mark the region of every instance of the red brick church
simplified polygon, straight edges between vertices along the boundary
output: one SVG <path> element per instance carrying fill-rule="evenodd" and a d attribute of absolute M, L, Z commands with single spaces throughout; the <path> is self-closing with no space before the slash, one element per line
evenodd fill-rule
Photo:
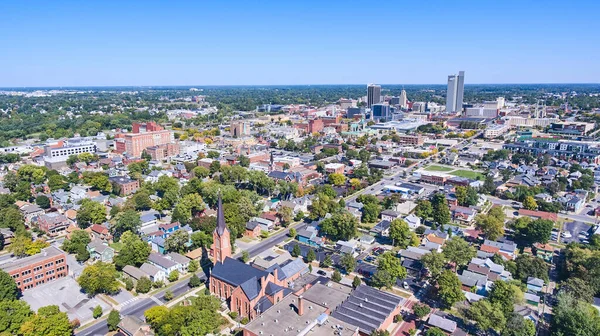
<path fill-rule="evenodd" d="M 211 253 L 214 264 L 210 276 L 209 288 L 212 294 L 226 300 L 231 311 L 235 311 L 242 317 L 254 318 L 292 292 L 288 287 L 296 279 L 307 271 L 307 265 L 299 258 L 288 262 L 282 265 L 277 264 L 265 270 L 254 267 L 232 258 L 232 248 L 230 240 L 230 232 L 226 225 L 222 205 L 221 195 L 219 194 L 217 216 L 217 226 L 213 233 L 213 243 L 211 247 Z"/>

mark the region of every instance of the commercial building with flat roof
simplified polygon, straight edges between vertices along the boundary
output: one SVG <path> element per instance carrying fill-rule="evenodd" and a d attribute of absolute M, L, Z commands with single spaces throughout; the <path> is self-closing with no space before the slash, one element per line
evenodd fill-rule
<path fill-rule="evenodd" d="M 68 266 L 66 262 L 66 255 L 63 251 L 53 246 L 42 249 L 40 253 L 27 257 L 14 260 L 1 265 L 0 268 L 9 274 L 15 281 L 18 288 L 22 291 L 26 290 L 67 275 L 68 273 Z"/>

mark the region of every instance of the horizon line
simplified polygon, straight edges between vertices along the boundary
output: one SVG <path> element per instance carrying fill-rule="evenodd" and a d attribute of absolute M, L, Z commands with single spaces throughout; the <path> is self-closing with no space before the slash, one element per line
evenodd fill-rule
<path fill-rule="evenodd" d="M 369 83 L 355 83 L 351 84 L 214 84 L 192 85 L 105 85 L 78 85 L 56 86 L 0 86 L 0 90 L 4 90 L 8 89 L 12 90 L 17 89 L 58 89 L 81 88 L 175 88 L 230 87 L 270 87 L 293 86 L 368 86 Z M 600 85 L 600 82 L 555 82 L 537 83 L 533 82 L 529 83 L 522 83 L 465 83 L 464 86 L 491 85 Z M 434 83 L 420 84 L 392 83 L 370 83 L 373 84 L 383 86 L 395 86 L 399 85 L 418 86 L 446 86 L 447 84 Z"/>

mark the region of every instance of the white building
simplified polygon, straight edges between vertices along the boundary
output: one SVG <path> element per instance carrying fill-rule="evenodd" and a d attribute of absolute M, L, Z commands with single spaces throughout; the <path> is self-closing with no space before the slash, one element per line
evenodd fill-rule
<path fill-rule="evenodd" d="M 489 139 L 491 138 L 495 138 L 509 131 L 510 129 L 510 125 L 506 124 L 495 124 L 487 127 L 484 132 L 484 137 Z"/>

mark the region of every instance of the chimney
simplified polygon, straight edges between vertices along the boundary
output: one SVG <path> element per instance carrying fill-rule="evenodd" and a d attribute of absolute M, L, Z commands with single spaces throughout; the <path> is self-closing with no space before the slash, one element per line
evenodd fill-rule
<path fill-rule="evenodd" d="M 304 306 L 304 302 L 303 296 L 299 296 L 298 299 L 298 315 L 301 316 L 303 315 Z"/>

